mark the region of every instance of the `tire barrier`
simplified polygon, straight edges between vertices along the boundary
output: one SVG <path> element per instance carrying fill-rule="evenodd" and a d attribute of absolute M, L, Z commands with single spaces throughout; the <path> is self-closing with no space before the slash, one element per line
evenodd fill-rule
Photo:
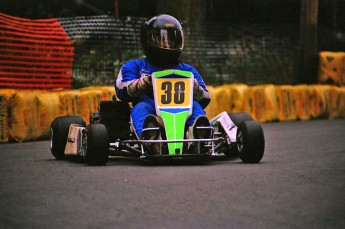
<path fill-rule="evenodd" d="M 223 111 L 230 112 L 249 112 L 253 118 L 261 122 L 304 120 L 320 118 L 328 119 L 345 118 L 345 87 L 341 87 L 332 85 L 283 85 L 279 86 L 271 85 L 248 86 L 243 84 L 231 84 L 219 86 L 208 86 L 211 96 L 211 102 L 206 109 L 206 116 L 211 119 Z M 89 87 L 76 90 L 64 90 L 46 91 L 40 90 L 30 91 L 22 90 L 0 89 L 0 143 L 9 142 L 19 142 L 36 140 L 41 139 L 48 139 L 50 131 L 50 124 L 54 118 L 65 115 L 80 116 L 89 124 L 89 114 L 97 111 L 99 102 L 105 100 L 111 100 L 115 92 L 113 86 L 104 86 L 100 87 Z"/>

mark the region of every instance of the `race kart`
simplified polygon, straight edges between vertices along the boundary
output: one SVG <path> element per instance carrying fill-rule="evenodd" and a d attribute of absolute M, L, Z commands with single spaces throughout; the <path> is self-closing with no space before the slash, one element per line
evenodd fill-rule
<path fill-rule="evenodd" d="M 130 118 L 131 107 L 128 103 L 116 99 L 100 102 L 98 112 L 90 115 L 90 124 L 86 126 L 85 121 L 79 116 L 63 116 L 55 118 L 51 124 L 50 145 L 52 154 L 57 159 L 63 159 L 71 155 L 83 158 L 88 165 L 105 165 L 109 157 L 123 156 L 136 157 L 145 160 L 184 160 L 188 159 L 199 160 L 207 160 L 213 157 L 230 156 L 239 156 L 244 163 L 259 163 L 263 156 L 265 145 L 264 135 L 261 125 L 250 117 L 249 113 L 231 113 L 223 112 L 209 121 L 209 125 L 196 126 L 193 132 L 193 138 L 186 138 L 185 122 L 192 113 L 193 89 L 194 77 L 191 72 L 178 70 L 164 70 L 152 74 L 153 95 L 156 111 L 156 116 L 161 121 L 159 126 L 155 125 L 144 126 L 140 137 L 135 135 Z M 193 144 L 193 152 L 189 149 Z M 156 150 L 152 151 L 152 145 Z"/>

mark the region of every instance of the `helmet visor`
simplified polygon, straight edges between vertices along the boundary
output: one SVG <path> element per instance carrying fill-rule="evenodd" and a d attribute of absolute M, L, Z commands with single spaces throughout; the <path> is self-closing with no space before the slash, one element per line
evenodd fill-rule
<path fill-rule="evenodd" d="M 173 30 L 161 29 L 158 31 L 152 32 L 150 37 L 149 35 L 148 40 L 147 42 L 154 46 L 164 49 L 171 50 L 180 50 L 182 49 L 184 45 L 183 32 L 179 30 Z"/>

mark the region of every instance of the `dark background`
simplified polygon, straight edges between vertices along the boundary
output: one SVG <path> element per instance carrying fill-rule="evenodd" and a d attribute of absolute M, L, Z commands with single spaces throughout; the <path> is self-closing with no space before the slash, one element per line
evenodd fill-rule
<path fill-rule="evenodd" d="M 263 84 L 268 83 L 280 84 L 317 83 L 318 59 L 318 53 L 322 51 L 345 51 L 345 0 L 199 0 L 97 0 L 0 0 L 0 12 L 14 16 L 32 19 L 53 18 L 59 18 L 60 22 L 75 44 L 76 57 L 73 72 L 75 87 L 81 87 L 90 84 L 110 83 L 124 61 L 141 56 L 140 45 L 137 40 L 138 32 L 137 24 L 142 23 L 144 19 L 160 13 L 167 13 L 173 15 L 183 22 L 185 31 L 186 46 L 182 56 L 184 61 L 195 66 L 204 77 L 206 83 L 214 85 L 229 83 Z M 318 1 L 318 6 L 316 12 L 308 13 L 308 5 L 314 5 Z M 309 25 L 307 20 L 310 15 L 318 20 L 315 24 Z M 121 29 L 116 28 L 121 24 Z"/>
<path fill-rule="evenodd" d="M 299 24 L 301 0 L 240 0 L 203 0 L 199 2 L 205 2 L 206 8 L 206 20 L 222 24 L 243 23 L 255 23 L 259 22 L 266 23 L 288 23 Z M 0 0 L 0 12 L 6 13 L 15 16 L 36 19 L 58 17 L 64 17 L 87 16 L 105 14 L 115 15 L 115 4 L 116 0 L 99 0 L 97 1 L 89 0 Z M 319 0 L 318 21 L 318 25 L 330 27 L 340 31 L 344 31 L 345 27 L 345 0 Z M 118 12 L 119 16 L 123 16 L 150 17 L 158 13 L 164 13 L 165 9 L 159 12 L 159 8 L 162 3 L 157 4 L 158 0 L 118 0 Z M 178 8 L 184 9 L 186 4 L 191 1 L 175 1 L 165 1 L 170 2 Z M 191 7 L 200 7 L 200 3 Z"/>

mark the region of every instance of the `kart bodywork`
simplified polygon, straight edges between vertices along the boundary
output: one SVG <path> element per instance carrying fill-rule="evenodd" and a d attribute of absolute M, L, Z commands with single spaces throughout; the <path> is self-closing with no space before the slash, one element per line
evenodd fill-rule
<path fill-rule="evenodd" d="M 51 151 L 55 158 L 62 159 L 69 155 L 82 157 L 90 165 L 104 165 L 110 156 L 121 156 L 138 157 L 146 160 L 169 159 L 173 160 L 196 159 L 206 159 L 218 156 L 239 156 L 245 163 L 257 163 L 263 158 L 265 142 L 263 131 L 259 123 L 255 121 L 246 113 L 231 113 L 223 112 L 210 120 L 210 126 L 196 126 L 194 138 L 186 138 L 185 122 L 192 113 L 193 91 L 194 76 L 191 72 L 178 70 L 167 70 L 152 73 L 153 96 L 155 101 L 156 115 L 162 122 L 162 126 L 152 126 L 144 127 L 140 137 L 135 135 L 130 118 L 130 107 L 128 103 L 116 100 L 99 102 L 99 112 L 90 115 L 90 123 L 87 127 L 81 117 L 73 116 L 65 116 L 56 118 L 51 124 Z M 156 144 L 158 150 L 150 153 L 150 144 Z M 196 146 L 193 152 L 188 151 L 188 144 Z M 207 138 L 200 137 L 199 133 L 207 131 Z M 161 136 L 158 138 L 151 139 L 145 136 Z"/>

